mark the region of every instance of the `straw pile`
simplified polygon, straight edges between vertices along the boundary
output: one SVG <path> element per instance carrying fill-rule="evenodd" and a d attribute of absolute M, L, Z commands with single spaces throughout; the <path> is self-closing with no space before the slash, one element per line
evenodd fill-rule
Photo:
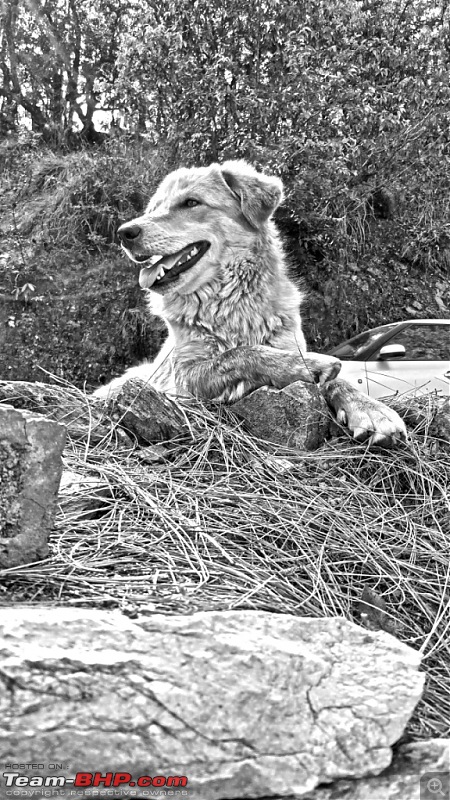
<path fill-rule="evenodd" d="M 66 478 L 61 492 L 59 513 L 51 544 L 52 557 L 45 561 L 5 572 L 3 602 L 11 601 L 119 608 L 131 616 L 153 612 L 184 613 L 200 609 L 255 608 L 306 616 L 343 615 L 371 628 L 387 630 L 423 654 L 423 667 L 428 673 L 426 693 L 409 727 L 412 738 L 448 735 L 450 715 L 449 603 L 450 567 L 450 455 L 447 444 L 429 435 L 436 408 L 428 401 L 420 409 L 409 407 L 415 422 L 410 441 L 391 451 L 369 450 L 344 436 L 313 453 L 302 454 L 259 442 L 246 434 L 230 410 L 222 407 L 190 406 L 184 410 L 192 427 L 183 440 L 146 448 L 135 447 L 110 424 L 110 435 L 90 441 L 71 436 L 65 455 Z"/>

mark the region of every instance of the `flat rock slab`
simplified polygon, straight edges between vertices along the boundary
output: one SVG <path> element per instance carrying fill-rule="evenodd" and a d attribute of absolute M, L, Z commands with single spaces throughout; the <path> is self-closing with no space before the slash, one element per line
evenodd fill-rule
<path fill-rule="evenodd" d="M 74 777 L 77 772 L 127 772 L 134 776 L 187 776 L 189 795 L 198 800 L 302 795 L 324 782 L 377 774 L 391 764 L 391 745 L 399 738 L 422 692 L 424 675 L 418 672 L 419 654 L 384 632 L 370 632 L 342 619 L 312 619 L 255 611 L 199 612 L 189 616 L 156 615 L 133 621 L 118 613 L 81 609 L 27 609 L 3 609 L 0 621 L 0 681 L 5 683 L 0 699 L 0 760 L 6 763 L 64 762 L 66 776 Z M 78 789 L 77 797 L 92 796 L 92 789 Z M 28 773 L 44 775 L 42 768 Z"/>
<path fill-rule="evenodd" d="M 0 568 L 8 568 L 46 558 L 48 536 L 53 524 L 55 508 L 62 469 L 61 457 L 66 435 L 65 427 L 40 415 L 0 404 Z"/>
<path fill-rule="evenodd" d="M 298 381 L 280 390 L 264 386 L 233 404 L 232 409 L 237 416 L 245 421 L 247 429 L 253 436 L 292 448 L 311 451 L 321 446 L 328 437 L 331 413 L 317 386 Z"/>

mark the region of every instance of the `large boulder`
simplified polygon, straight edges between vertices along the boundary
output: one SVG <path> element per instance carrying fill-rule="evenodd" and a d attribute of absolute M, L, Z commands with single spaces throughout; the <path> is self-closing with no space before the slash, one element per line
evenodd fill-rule
<path fill-rule="evenodd" d="M 302 795 L 322 783 L 377 774 L 390 765 L 393 744 L 400 736 L 422 692 L 424 675 L 418 672 L 419 655 L 384 632 L 370 632 L 342 619 L 311 619 L 257 611 L 201 612 L 188 616 L 154 615 L 134 622 L 118 613 L 79 609 L 4 609 L 0 620 L 2 672 L 6 689 L 1 699 L 0 760 L 28 766 L 28 775 L 46 775 L 48 762 L 63 761 L 65 776 L 74 777 L 78 773 L 129 772 L 135 782 L 139 776 L 185 776 L 195 800 Z M 77 797 L 93 796 L 87 782 L 79 788 Z"/>

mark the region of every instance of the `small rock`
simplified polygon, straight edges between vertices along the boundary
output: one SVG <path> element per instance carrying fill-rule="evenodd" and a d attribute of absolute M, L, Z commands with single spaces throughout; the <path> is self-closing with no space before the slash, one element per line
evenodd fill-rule
<path fill-rule="evenodd" d="M 329 428 L 330 412 L 326 403 L 316 385 L 298 381 L 280 390 L 268 387 L 262 387 L 232 405 L 233 412 L 246 422 L 246 426 L 252 435 L 290 448 L 309 451 L 317 449 L 327 438 Z"/>
<path fill-rule="evenodd" d="M 77 509 L 79 518 L 88 519 L 94 519 L 109 511 L 112 503 L 114 502 L 114 494 L 106 478 L 101 479 L 93 475 L 86 475 L 74 472 L 70 470 L 64 470 L 62 474 L 59 493 L 60 503 L 64 512 L 64 504 L 68 499 L 73 509 L 73 501 L 75 496 L 78 504 Z"/>
<path fill-rule="evenodd" d="M 139 379 L 129 379 L 108 403 L 113 417 L 121 427 L 134 435 L 140 444 L 158 443 L 178 437 L 186 432 L 186 422 L 182 412 L 176 404 L 167 397 Z"/>

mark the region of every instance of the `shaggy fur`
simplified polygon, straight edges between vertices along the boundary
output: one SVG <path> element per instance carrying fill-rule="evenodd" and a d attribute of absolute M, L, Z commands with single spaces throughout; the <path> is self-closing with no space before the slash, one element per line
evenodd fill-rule
<path fill-rule="evenodd" d="M 372 442 L 387 443 L 398 437 L 405 438 L 405 426 L 396 413 L 382 404 L 363 395 L 342 380 L 335 380 L 341 363 L 332 357 L 307 352 L 299 309 L 301 294 L 288 276 L 280 240 L 271 215 L 282 199 L 282 185 L 279 179 L 261 174 L 244 161 L 230 161 L 205 168 L 176 170 L 162 182 L 143 215 L 122 226 L 119 231 L 126 254 L 141 266 L 140 285 L 148 291 L 150 310 L 164 319 L 170 334 L 156 359 L 129 370 L 122 376 L 96 392 L 97 397 L 106 397 L 133 376 L 149 382 L 158 390 L 176 395 L 191 394 L 203 398 L 230 402 L 263 385 L 281 388 L 297 380 L 320 383 L 324 396 L 341 421 L 359 438 L 370 436 Z"/>

